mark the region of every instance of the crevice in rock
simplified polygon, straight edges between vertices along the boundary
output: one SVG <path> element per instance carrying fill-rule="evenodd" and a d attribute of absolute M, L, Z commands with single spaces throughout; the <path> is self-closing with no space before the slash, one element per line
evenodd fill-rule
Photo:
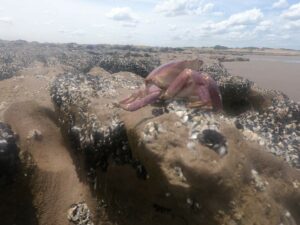
<path fill-rule="evenodd" d="M 36 210 L 33 204 L 33 196 L 31 191 L 30 180 L 34 170 L 29 153 L 25 152 L 19 153 L 19 149 L 17 145 L 17 140 L 16 136 L 8 124 L 0 122 L 0 194 L 0 206 L 1 224 L 30 225 L 38 225 L 37 214 Z"/>

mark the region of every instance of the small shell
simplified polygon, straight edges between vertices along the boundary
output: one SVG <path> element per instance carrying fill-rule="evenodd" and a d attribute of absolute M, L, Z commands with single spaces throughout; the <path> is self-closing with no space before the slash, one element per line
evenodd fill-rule
<path fill-rule="evenodd" d="M 184 123 L 187 123 L 189 118 L 188 115 L 184 115 L 182 119 L 183 124 Z"/>
<path fill-rule="evenodd" d="M 177 111 L 175 112 L 177 116 L 181 118 L 182 117 L 186 114 L 185 113 L 184 111 Z"/>
<path fill-rule="evenodd" d="M 187 148 L 190 150 L 194 150 L 196 145 L 194 142 L 188 142 L 187 144 Z"/>
<path fill-rule="evenodd" d="M 199 132 L 196 132 L 192 133 L 192 135 L 190 137 L 191 140 L 197 140 L 198 138 Z"/>

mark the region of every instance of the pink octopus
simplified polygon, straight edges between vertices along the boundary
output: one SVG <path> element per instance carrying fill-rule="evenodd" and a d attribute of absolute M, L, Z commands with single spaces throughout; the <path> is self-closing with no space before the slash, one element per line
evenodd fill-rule
<path fill-rule="evenodd" d="M 120 106 L 127 111 L 135 111 L 149 104 L 153 103 L 157 100 L 160 99 L 183 98 L 188 100 L 188 107 L 196 108 L 197 107 L 206 107 L 218 111 L 222 109 L 222 104 L 221 95 L 217 84 L 207 73 L 199 71 L 203 63 L 203 61 L 197 59 L 195 60 L 173 61 L 162 65 L 152 71 L 145 79 L 145 86 L 138 91 L 134 93 L 129 97 L 120 102 Z"/>

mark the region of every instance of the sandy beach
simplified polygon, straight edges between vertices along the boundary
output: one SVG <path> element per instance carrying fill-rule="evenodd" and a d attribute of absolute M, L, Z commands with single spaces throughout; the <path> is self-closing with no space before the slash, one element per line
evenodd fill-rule
<path fill-rule="evenodd" d="M 250 59 L 250 61 L 242 62 L 227 62 L 223 63 L 228 70 L 231 74 L 245 77 L 259 84 L 261 87 L 279 90 L 288 95 L 292 100 L 296 101 L 300 101 L 300 90 L 299 86 L 300 82 L 300 57 L 296 56 L 278 56 L 256 55 L 252 55 L 250 56 L 245 56 Z"/>

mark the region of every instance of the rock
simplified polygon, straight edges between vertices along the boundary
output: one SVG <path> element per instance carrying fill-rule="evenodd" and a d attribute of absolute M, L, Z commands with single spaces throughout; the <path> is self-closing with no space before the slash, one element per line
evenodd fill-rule
<path fill-rule="evenodd" d="M 133 48 L 129 49 L 116 46 L 100 45 L 93 45 L 92 49 L 80 45 L 58 44 L 52 44 L 46 43 L 44 44 L 23 42 L 25 43 L 9 42 L 1 41 L 0 46 L 0 80 L 7 79 L 17 75 L 20 71 L 29 67 L 36 62 L 39 62 L 46 66 L 60 65 L 63 66 L 65 71 L 87 73 L 92 67 L 99 66 L 110 72 L 117 73 L 115 72 L 126 71 L 132 72 L 144 77 L 160 64 L 160 60 L 152 54 L 146 53 L 149 55 L 142 54 L 138 54 L 139 48 Z"/>
<path fill-rule="evenodd" d="M 226 140 L 224 136 L 218 132 L 214 130 L 206 129 L 198 137 L 200 142 L 211 148 L 217 152 L 220 156 L 223 156 L 228 153 L 227 152 Z"/>
<path fill-rule="evenodd" d="M 261 177 L 259 176 L 257 171 L 255 170 L 251 170 L 251 173 L 254 184 L 257 190 L 262 191 L 264 191 L 265 190 L 268 183 L 263 181 Z"/>
<path fill-rule="evenodd" d="M 120 55 L 115 55 L 117 56 L 103 58 L 96 64 L 111 73 L 114 73 L 122 71 L 126 71 L 134 73 L 143 77 L 145 77 L 154 69 L 158 66 L 160 65 L 160 61 L 153 58 L 141 58 L 141 59 L 133 57 L 120 57 Z"/>
<path fill-rule="evenodd" d="M 223 113 L 218 114 L 201 109 L 190 109 L 185 107 L 184 101 L 172 100 L 161 103 L 159 108 L 149 105 L 135 112 L 126 112 L 117 107 L 117 100 L 123 98 L 144 82 L 135 75 L 130 73 L 108 74 L 101 70 L 92 74 L 71 73 L 59 75 L 51 87 L 51 95 L 63 131 L 72 143 L 76 153 L 84 161 L 94 190 L 100 195 L 108 208 L 115 212 L 110 215 L 118 221 L 123 221 L 122 213 L 126 213 L 129 222 L 138 221 L 142 224 L 182 224 L 182 220 L 189 224 L 227 224 L 235 222 L 239 224 L 250 224 L 255 222 L 261 224 L 280 224 L 283 207 L 293 208 L 300 198 L 299 189 L 295 189 L 293 183 L 300 178 L 299 172 L 266 151 L 265 144 L 269 142 L 258 131 L 266 128 L 263 121 L 257 123 L 261 115 L 258 111 L 249 111 L 247 107 L 242 110 L 234 117 Z M 219 76 L 219 82 L 223 82 L 223 93 L 230 95 L 241 95 L 236 98 L 248 99 L 252 90 L 251 83 L 235 77 L 221 78 L 222 71 L 215 68 L 216 72 L 215 77 Z M 294 210 L 289 210 L 291 217 L 299 220 Z M 248 118 L 246 123 L 242 118 L 249 113 L 254 119 Z M 288 110 L 286 115 L 292 115 L 291 120 L 298 117 Z M 268 217 L 265 213 L 266 203 L 271 206 L 268 210 Z M 292 192 L 295 199 L 290 199 Z M 155 217 L 155 221 L 148 220 Z"/>
<path fill-rule="evenodd" d="M 282 158 L 294 167 L 300 168 L 300 143 L 299 138 L 300 116 L 300 107 L 299 103 L 292 101 L 285 95 L 278 91 L 259 88 L 256 84 L 246 79 L 239 77 L 231 76 L 220 63 L 214 63 L 210 64 L 204 64 L 203 70 L 210 73 L 214 79 L 218 82 L 223 100 L 224 110 L 228 113 L 236 116 L 235 124 L 237 128 L 243 130 L 246 139 L 254 141 L 263 146 L 268 151 Z"/>
<path fill-rule="evenodd" d="M 36 129 L 32 130 L 31 130 L 28 135 L 27 138 L 28 140 L 32 140 L 41 141 L 43 138 L 42 132 Z"/>
<path fill-rule="evenodd" d="M 126 73 L 126 76 L 118 74 L 114 75 L 100 76 L 77 74 L 65 74 L 58 77 L 53 84 L 51 90 L 51 96 L 59 116 L 59 121 L 66 135 L 70 138 L 74 148 L 84 156 L 88 170 L 100 168 L 104 171 L 107 170 L 110 160 L 117 164 L 129 164 L 135 168 L 140 177 L 145 176 L 145 171 L 138 161 L 132 158 L 125 131 L 123 122 L 119 119 L 118 114 L 119 108 L 115 107 L 114 99 L 123 91 L 115 89 L 122 87 L 134 88 L 142 82 L 135 75 Z"/>
<path fill-rule="evenodd" d="M 76 225 L 94 225 L 94 223 L 92 221 L 92 216 L 90 211 L 86 203 L 84 202 L 78 202 L 80 203 L 73 204 L 68 211 L 68 215 L 67 217 L 69 221 Z"/>
<path fill-rule="evenodd" d="M 13 181 L 19 163 L 19 159 L 18 154 L 19 154 L 19 150 L 16 144 L 16 140 L 15 135 L 8 124 L 1 122 L 0 123 L 0 178 L 4 180 L 5 182 L 9 182 Z"/>
<path fill-rule="evenodd" d="M 289 170 L 283 173 L 299 177 L 300 173 L 286 165 L 282 167 L 284 163 L 278 160 L 257 145 L 245 140 L 239 130 L 235 126 L 235 120 L 226 116 L 203 111 L 183 108 L 183 104 L 179 102 L 171 102 L 167 107 L 169 112 L 152 118 L 153 107 L 148 106 L 135 112 L 127 112 L 123 116 L 133 156 L 141 161 L 145 167 L 149 176 L 145 189 L 151 191 L 143 195 L 138 185 L 133 190 L 139 190 L 139 197 L 130 197 L 139 206 L 137 198 L 142 198 L 145 209 L 148 202 L 152 202 L 168 210 L 171 215 L 181 215 L 188 224 L 228 224 L 234 220 L 237 224 L 251 224 L 250 220 L 262 224 L 267 223 L 280 224 L 282 210 L 289 195 L 295 191 L 293 185 L 294 180 L 277 173 L 279 167 L 284 170 Z M 227 147 L 231 150 L 221 158 L 208 148 L 219 144 Z M 149 131 L 151 127 L 156 136 L 150 141 L 144 139 L 145 129 Z M 163 133 L 156 133 L 155 124 L 161 124 L 167 132 Z M 268 216 L 264 215 L 265 203 L 272 205 Z M 195 133 L 203 137 L 200 143 L 194 142 L 193 137 Z M 281 200 L 277 201 L 273 197 L 274 190 Z M 183 122 L 181 127 L 174 127 L 177 121 Z M 232 210 L 228 210 L 231 203 L 234 202 Z M 188 121 L 182 121 L 184 117 L 188 117 Z M 164 198 L 158 196 L 165 196 L 167 192 L 169 196 Z M 293 218 L 297 217 L 295 213 L 291 213 Z M 296 198 L 300 197 L 297 190 Z M 286 187 L 285 191 L 280 187 Z M 172 222 L 176 224 L 176 219 Z M 295 204 L 291 202 L 287 204 Z"/>
<path fill-rule="evenodd" d="M 237 61 L 241 62 L 246 61 L 250 61 L 250 59 L 248 58 L 243 57 L 239 57 L 223 56 L 218 56 L 217 59 L 219 62 L 237 62 Z"/>
<path fill-rule="evenodd" d="M 209 73 L 217 82 L 219 85 L 225 111 L 229 113 L 234 115 L 238 115 L 246 111 L 254 109 L 258 111 L 261 111 L 269 107 L 272 103 L 272 99 L 277 98 L 287 98 L 284 94 L 278 91 L 271 90 L 259 88 L 255 83 L 245 78 L 230 75 L 222 64 L 214 62 L 210 64 L 204 64 L 202 70 Z"/>
<path fill-rule="evenodd" d="M 299 131 L 300 123 L 300 107 L 299 103 L 294 102 L 286 98 L 282 98 L 279 94 L 277 97 L 274 97 L 270 106 L 260 112 L 254 111 L 248 111 L 238 116 L 236 122 L 237 123 L 244 128 L 245 138 L 255 141 L 263 146 L 269 151 L 282 158 L 292 166 L 298 168 L 300 165 L 299 161 L 300 151 Z"/>

